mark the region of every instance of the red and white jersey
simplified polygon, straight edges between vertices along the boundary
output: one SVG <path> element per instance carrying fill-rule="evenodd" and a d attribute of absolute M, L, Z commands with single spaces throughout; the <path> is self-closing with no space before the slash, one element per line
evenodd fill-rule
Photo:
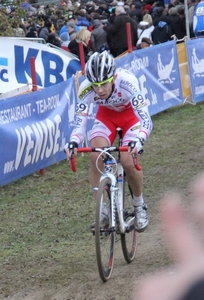
<path fill-rule="evenodd" d="M 140 121 L 140 130 L 138 136 L 146 140 L 150 133 L 152 129 L 152 121 L 148 111 L 148 107 L 146 102 L 138 88 L 138 82 L 134 74 L 125 69 L 117 68 L 115 75 L 113 90 L 111 94 L 108 99 L 100 99 L 99 97 L 92 87 L 91 83 L 86 79 L 80 84 L 78 94 L 78 100 L 76 111 L 76 122 L 75 127 L 71 135 L 70 140 L 79 143 L 83 141 L 85 136 L 89 109 L 90 104 L 93 103 L 97 105 L 103 106 L 108 109 L 122 113 L 126 110 L 132 108 L 136 116 L 138 121 Z"/>

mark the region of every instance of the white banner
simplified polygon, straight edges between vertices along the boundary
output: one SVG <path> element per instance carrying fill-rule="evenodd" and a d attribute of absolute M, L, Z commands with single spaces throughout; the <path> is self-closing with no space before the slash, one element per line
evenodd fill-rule
<path fill-rule="evenodd" d="M 0 52 L 0 94 L 7 92 L 26 85 L 27 83 L 32 84 L 31 65 L 30 58 L 34 56 L 35 62 L 37 85 L 41 87 L 48 87 L 52 85 L 57 84 L 69 78 L 79 70 L 81 70 L 80 61 L 67 51 L 59 48 L 53 48 L 47 45 L 23 39 L 17 39 L 5 37 L 0 37 L 0 45 L 1 43 Z"/>

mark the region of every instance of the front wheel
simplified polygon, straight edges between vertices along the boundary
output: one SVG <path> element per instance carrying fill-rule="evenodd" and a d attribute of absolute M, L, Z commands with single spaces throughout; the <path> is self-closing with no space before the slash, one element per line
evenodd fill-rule
<path fill-rule="evenodd" d="M 95 238 L 96 254 L 98 269 L 101 279 L 105 282 L 110 278 L 112 273 L 114 261 L 115 243 L 115 228 L 111 228 L 111 191 L 110 193 L 111 180 L 108 178 L 103 178 L 99 185 L 99 188 L 97 192 L 96 204 L 95 223 Z M 109 225 L 104 227 L 101 223 L 102 217 L 102 213 L 103 203 L 106 203 L 106 205 L 109 221 Z"/>
<path fill-rule="evenodd" d="M 138 235 L 137 232 L 134 227 L 134 217 L 133 202 L 132 198 L 133 198 L 132 192 L 126 180 L 126 178 L 124 175 L 123 190 L 123 197 L 124 217 L 124 221 L 126 222 L 131 221 L 129 229 L 129 232 L 125 233 L 126 234 L 121 234 L 121 243 L 123 254 L 124 257 L 127 262 L 130 263 L 134 260 L 136 253 L 138 239 Z"/>

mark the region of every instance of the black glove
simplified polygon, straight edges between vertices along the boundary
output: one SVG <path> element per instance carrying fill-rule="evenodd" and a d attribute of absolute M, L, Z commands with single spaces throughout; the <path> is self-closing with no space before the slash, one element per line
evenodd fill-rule
<path fill-rule="evenodd" d="M 132 141 L 128 143 L 128 146 L 131 147 L 131 151 L 135 148 L 136 148 L 138 153 L 142 153 L 143 151 L 144 140 L 140 138 L 137 137 L 135 141 Z"/>
<path fill-rule="evenodd" d="M 65 151 L 68 147 L 70 153 L 70 157 L 71 157 L 74 151 L 74 148 L 78 148 L 78 144 L 75 142 L 68 142 L 70 143 L 66 143 L 64 147 L 64 151 L 67 152 Z"/>

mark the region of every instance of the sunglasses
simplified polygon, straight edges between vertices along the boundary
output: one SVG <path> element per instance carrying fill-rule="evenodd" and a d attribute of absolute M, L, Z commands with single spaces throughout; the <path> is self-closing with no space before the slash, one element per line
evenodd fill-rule
<path fill-rule="evenodd" d="M 95 88 L 106 87 L 104 86 L 108 83 L 111 83 L 113 80 L 113 76 L 103 81 L 98 83 L 96 82 L 92 83 L 92 86 Z"/>

